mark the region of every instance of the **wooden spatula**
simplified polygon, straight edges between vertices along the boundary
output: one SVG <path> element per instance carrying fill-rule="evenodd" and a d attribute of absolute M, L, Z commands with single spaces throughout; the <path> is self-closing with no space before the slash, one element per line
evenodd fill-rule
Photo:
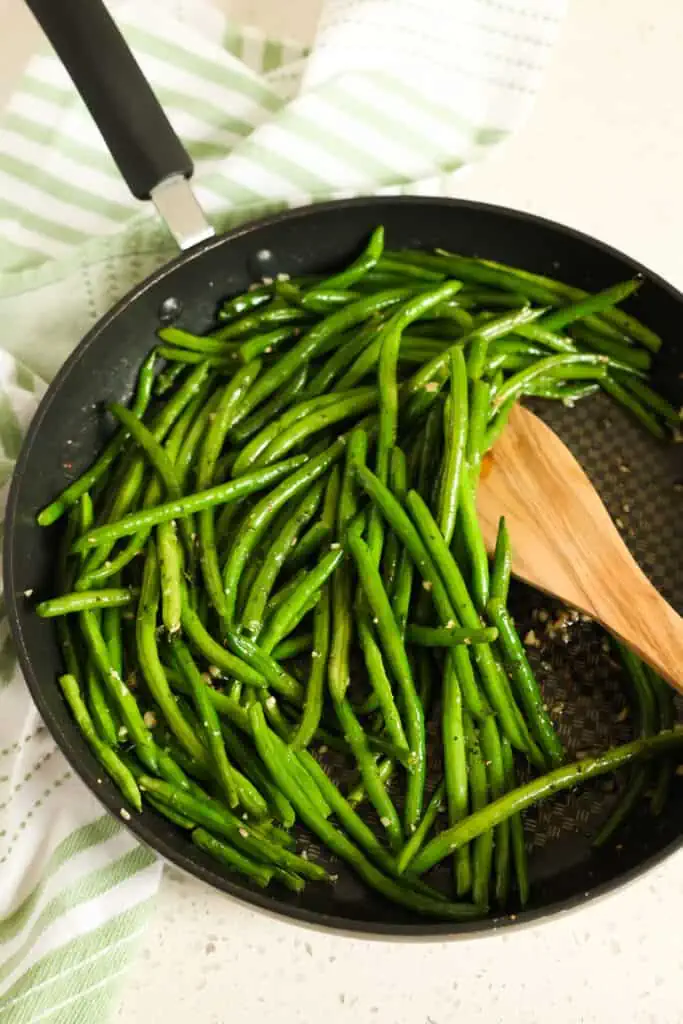
<path fill-rule="evenodd" d="M 483 466 L 477 507 L 488 550 L 493 551 L 500 516 L 504 514 L 511 538 L 514 575 L 591 616 L 628 645 L 676 688 L 683 693 L 683 620 L 652 585 L 632 557 L 594 487 L 572 454 L 549 427 L 525 408 L 514 408 L 507 427 Z"/>

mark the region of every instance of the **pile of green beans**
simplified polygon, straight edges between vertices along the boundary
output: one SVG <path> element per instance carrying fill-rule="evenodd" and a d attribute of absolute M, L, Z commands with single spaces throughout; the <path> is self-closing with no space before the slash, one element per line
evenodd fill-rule
<path fill-rule="evenodd" d="M 653 814 L 664 807 L 683 732 L 675 729 L 671 691 L 628 650 L 617 648 L 634 688 L 639 735 L 632 743 L 569 765 L 508 606 L 513 549 L 503 520 L 492 559 L 485 549 L 475 509 L 483 458 L 501 434 L 513 405 L 528 395 L 573 404 L 601 388 L 660 439 L 679 424 L 679 414 L 645 382 L 661 339 L 617 305 L 640 287 L 636 278 L 594 295 L 513 267 L 445 252 L 385 251 L 381 226 L 355 261 L 333 277 L 277 278 L 222 303 L 215 326 L 201 336 L 176 326 L 160 327 L 129 405 L 108 408 L 116 428 L 99 458 L 37 516 L 43 527 L 64 520 L 54 597 L 41 596 L 36 613 L 55 620 L 65 663 L 59 685 L 85 740 L 122 793 L 124 819 L 147 806 L 190 834 L 197 847 L 257 886 L 280 885 L 298 893 L 308 884 L 335 884 L 333 861 L 342 859 L 374 890 L 419 914 L 458 921 L 525 905 L 530 888 L 521 811 L 563 788 L 627 765 L 631 777 L 595 842 L 606 844 L 647 792 Z M 302 824 L 330 856 L 324 865 L 297 851 L 293 828 Z M 446 859 L 452 867 L 431 885 L 421 874 Z M 429 779 L 428 764 L 440 764 L 439 777 Z"/>

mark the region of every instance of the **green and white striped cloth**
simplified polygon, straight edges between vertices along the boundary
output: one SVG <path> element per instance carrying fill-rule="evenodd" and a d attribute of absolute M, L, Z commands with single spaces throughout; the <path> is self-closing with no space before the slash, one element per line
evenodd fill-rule
<path fill-rule="evenodd" d="M 550 56 L 565 6 L 561 0 L 327 0 L 313 48 L 272 40 L 229 23 L 198 0 L 148 0 L 116 6 L 114 14 L 195 162 L 197 196 L 218 229 L 225 228 L 275 209 L 336 196 L 373 193 L 448 194 L 457 188 L 454 171 L 481 157 L 519 125 L 528 110 Z M 24 431 L 44 388 L 81 336 L 124 293 L 173 254 L 172 244 L 150 210 L 130 197 L 73 87 L 55 57 L 47 52 L 34 58 L 0 122 L 0 478 L 3 498 Z M 0 620 L 0 1015 L 3 1024 L 71 1024 L 103 1020 L 132 953 L 160 881 L 161 864 L 102 809 L 73 775 L 39 720 L 17 668 L 5 617 Z"/>

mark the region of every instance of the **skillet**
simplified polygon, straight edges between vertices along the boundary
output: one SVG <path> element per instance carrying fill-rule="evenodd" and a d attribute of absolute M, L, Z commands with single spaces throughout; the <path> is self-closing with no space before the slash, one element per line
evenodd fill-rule
<path fill-rule="evenodd" d="M 109 435 L 103 405 L 130 398 L 139 367 L 153 345 L 160 318 L 172 311 L 178 325 L 199 333 L 211 327 L 219 299 L 244 290 L 260 275 L 328 273 L 353 259 L 377 223 L 385 226 L 388 247 L 445 248 L 511 263 L 593 291 L 638 272 L 646 282 L 627 308 L 665 338 L 654 368 L 654 385 L 678 407 L 683 403 L 683 296 L 645 268 L 596 240 L 554 223 L 511 210 L 472 202 L 408 197 L 352 200 L 302 208 L 214 237 L 188 187 L 193 166 L 100 0 L 30 0 L 29 4 L 77 84 L 134 195 L 155 201 L 184 252 L 133 289 L 82 340 L 50 386 L 28 431 L 12 480 L 5 523 L 4 578 L 8 616 L 27 684 L 47 726 L 69 763 L 108 810 L 117 815 L 122 802 L 82 739 L 55 683 L 62 664 L 53 625 L 32 611 L 36 598 L 51 595 L 59 524 L 46 530 L 35 525 L 36 512 L 91 463 Z M 627 539 L 640 565 L 679 612 L 683 611 L 682 459 L 680 446 L 657 443 L 604 400 L 596 396 L 571 411 L 556 403 L 536 407 L 579 458 L 613 515 L 627 518 Z M 593 851 L 589 841 L 617 799 L 620 782 L 601 782 L 544 806 L 526 819 L 533 899 L 516 923 L 548 916 L 619 886 L 680 846 L 683 781 L 677 777 L 667 808 L 658 820 L 637 813 L 615 846 Z M 422 921 L 372 894 L 342 865 L 334 865 L 340 879 L 333 888 L 309 886 L 302 895 L 254 889 L 204 856 L 180 831 L 148 808 L 127 826 L 155 851 L 202 880 L 253 905 L 316 926 L 383 937 L 438 937 L 491 930 L 511 921 L 508 917 L 463 924 Z M 626 682 L 602 649 L 601 635 L 590 623 L 578 623 L 567 639 L 535 652 L 549 705 L 562 709 L 560 733 L 570 755 L 626 741 L 631 735 L 628 721 L 620 721 Z M 512 608 L 523 629 L 542 599 L 519 584 L 512 594 Z"/>

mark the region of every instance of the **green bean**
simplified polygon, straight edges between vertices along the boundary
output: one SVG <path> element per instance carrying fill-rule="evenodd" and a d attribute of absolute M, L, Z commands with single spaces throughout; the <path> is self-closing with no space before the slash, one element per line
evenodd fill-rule
<path fill-rule="evenodd" d="M 448 815 L 449 824 L 453 825 L 467 814 L 468 806 L 468 766 L 465 724 L 461 686 L 454 663 L 449 659 L 446 663 L 443 678 L 442 709 L 441 727 Z M 455 858 L 454 865 L 456 892 L 459 897 L 470 891 L 472 881 L 471 867 L 469 851 L 465 848 Z"/>
<path fill-rule="evenodd" d="M 500 639 L 506 664 L 516 687 L 518 696 L 526 712 L 532 733 L 552 763 L 559 764 L 564 758 L 564 750 L 550 718 L 545 708 L 542 694 L 527 658 L 525 650 L 509 614 L 502 600 L 494 598 L 488 603 L 488 614 L 499 631 Z"/>
<path fill-rule="evenodd" d="M 113 748 L 117 747 L 119 743 L 118 729 L 101 680 L 91 659 L 89 658 L 86 666 L 85 681 L 88 705 L 98 736 L 109 746 Z"/>
<path fill-rule="evenodd" d="M 178 486 L 183 487 L 188 462 L 199 439 L 199 430 L 203 430 L 203 421 L 210 413 L 214 402 L 211 398 L 204 406 L 203 401 L 208 395 L 212 382 L 206 381 L 198 391 L 193 400 L 189 402 L 173 427 L 165 444 L 166 453 L 173 464 Z M 118 574 L 145 546 L 150 530 L 140 530 L 115 557 L 106 559 L 105 563 L 82 574 L 77 583 L 78 589 L 86 589 Z M 155 476 L 149 485 L 143 500 L 143 509 L 158 504 L 161 496 L 161 484 L 159 478 Z M 191 530 L 189 522 L 184 530 L 186 542 L 191 543 Z"/>
<path fill-rule="evenodd" d="M 154 547 L 150 546 L 147 551 L 136 621 L 136 640 L 138 661 L 149 690 L 152 695 L 172 733 L 186 752 L 204 766 L 208 763 L 206 750 L 183 715 L 171 691 L 158 651 L 156 632 L 156 621 L 160 595 L 160 588 L 157 557 Z"/>
<path fill-rule="evenodd" d="M 161 341 L 176 347 L 205 355 L 217 355 L 230 356 L 232 352 L 230 346 L 214 338 L 198 336 L 175 326 L 165 326 L 157 330 L 157 334 Z"/>
<path fill-rule="evenodd" d="M 263 676 L 240 658 L 236 657 L 230 653 L 208 633 L 197 614 L 191 607 L 186 592 L 183 597 L 182 610 L 182 627 L 187 637 L 195 648 L 206 658 L 208 662 L 225 672 L 227 676 L 236 678 L 247 685 L 258 688 L 266 686 L 266 682 Z"/>
<path fill-rule="evenodd" d="M 424 715 L 415 687 L 408 659 L 379 573 L 368 549 L 360 537 L 358 529 L 350 527 L 347 534 L 347 543 L 357 565 L 361 586 L 374 616 L 379 637 L 401 693 L 406 721 L 406 731 L 410 747 L 413 770 L 408 779 L 404 812 L 405 826 L 408 833 L 413 831 L 420 819 L 426 772 Z"/>
<path fill-rule="evenodd" d="M 186 366 L 191 365 L 201 367 L 221 369 L 228 369 L 234 365 L 234 354 L 230 353 L 224 356 L 218 355 L 206 355 L 183 348 L 178 348 L 174 346 L 162 345 L 157 348 L 157 356 L 171 362 L 176 362 Z"/>
<path fill-rule="evenodd" d="M 521 906 L 524 907 L 528 901 L 529 891 L 529 885 L 526 848 L 525 842 L 523 820 L 520 813 L 512 813 L 508 818 L 510 829 L 510 844 L 518 892 Z M 513 791 L 517 785 L 513 754 L 512 749 L 506 737 L 502 737 L 501 742 L 505 783 L 505 788 L 507 792 Z M 498 890 L 502 898 L 502 892 L 499 885 Z"/>
<path fill-rule="evenodd" d="M 162 621 L 167 632 L 171 637 L 181 629 L 181 596 L 182 564 L 182 552 L 178 542 L 175 521 L 160 524 L 157 528 L 157 541 L 158 557 L 161 579 L 161 593 Z"/>
<path fill-rule="evenodd" d="M 415 565 L 430 589 L 438 613 L 444 623 L 455 623 L 455 613 L 443 582 L 419 533 L 401 506 L 371 472 L 364 467 L 360 467 L 356 470 L 360 485 L 378 505 L 391 527 L 396 531 L 409 553 Z M 486 702 L 479 693 L 465 646 L 453 648 L 452 654 L 456 671 L 462 687 L 466 705 L 472 714 L 479 719 L 490 713 Z M 489 649 L 480 645 L 474 648 L 483 671 L 487 672 L 496 685 L 500 680 Z M 468 625 L 472 628 L 479 628 L 480 622 L 467 595 L 471 608 Z M 463 580 L 462 589 L 467 593 Z"/>
<path fill-rule="evenodd" d="M 313 739 L 321 720 L 324 696 L 324 686 L 327 674 L 328 659 L 330 647 L 330 598 L 328 586 L 323 586 L 320 599 L 314 611 L 313 632 L 313 648 L 311 656 L 311 664 L 301 718 L 299 724 L 290 741 L 295 750 L 305 749 Z"/>
<path fill-rule="evenodd" d="M 398 874 L 403 874 L 423 845 L 436 819 L 443 809 L 445 792 L 445 783 L 443 779 L 437 786 L 432 796 L 417 828 L 406 844 L 402 848 L 396 862 Z"/>
<path fill-rule="evenodd" d="M 600 382 L 603 389 L 612 397 L 632 413 L 646 428 L 655 438 L 662 439 L 666 436 L 663 428 L 659 422 L 648 410 L 638 397 L 611 377 L 607 377 Z"/>
<path fill-rule="evenodd" d="M 268 654 L 294 628 L 300 611 L 317 593 L 343 558 L 344 551 L 339 549 L 331 551 L 321 559 L 317 566 L 308 573 L 286 602 L 279 607 L 267 623 L 259 639 L 259 646 Z"/>
<path fill-rule="evenodd" d="M 409 492 L 406 501 L 424 543 L 439 571 L 449 597 L 463 625 L 478 629 L 481 623 L 462 576 L 427 507 L 416 492 Z M 542 768 L 544 760 L 532 741 L 527 728 L 515 704 L 508 699 L 501 671 L 496 664 L 489 646 L 485 644 L 474 644 L 473 649 L 474 657 L 482 676 L 489 701 L 499 717 L 501 725 L 515 747 L 527 753 L 535 764 Z M 455 654 L 459 652 L 462 648 L 455 648 Z"/>
<path fill-rule="evenodd" d="M 679 426 L 681 422 L 681 412 L 672 406 L 669 402 L 641 380 L 632 376 L 621 373 L 615 373 L 614 377 L 626 390 L 630 391 L 648 407 L 660 415 L 673 427 Z"/>
<path fill-rule="evenodd" d="M 223 390 L 206 432 L 200 454 L 197 472 L 197 489 L 201 491 L 211 487 L 215 482 L 215 466 L 238 407 L 261 370 L 261 361 L 257 359 L 246 365 L 234 375 Z M 225 616 L 225 605 L 220 567 L 216 547 L 214 510 L 206 507 L 199 513 L 198 532 L 200 551 L 200 561 L 207 591 L 213 606 L 220 618 Z"/>
<path fill-rule="evenodd" d="M 292 403 L 303 390 L 307 382 L 309 369 L 307 364 L 303 364 L 299 370 L 279 391 L 275 392 L 270 400 L 262 405 L 257 411 L 230 430 L 230 437 L 236 444 L 240 445 L 262 430 Z"/>
<path fill-rule="evenodd" d="M 237 589 L 240 577 L 257 544 L 281 508 L 327 472 L 341 455 L 344 448 L 345 439 L 341 438 L 321 454 L 307 461 L 303 467 L 289 476 L 276 488 L 256 504 L 247 517 L 238 537 L 236 538 L 225 565 L 223 575 L 226 604 L 226 621 L 230 624 L 234 621 L 237 597 Z M 263 473 L 268 472 L 268 468 L 257 472 Z"/>
<path fill-rule="evenodd" d="M 644 665 L 645 671 L 653 692 L 657 706 L 659 731 L 673 729 L 675 721 L 675 709 L 672 688 L 663 680 L 648 666 Z M 667 800 L 675 766 L 675 762 L 669 758 L 663 758 L 660 763 L 650 801 L 650 810 L 653 816 L 658 816 L 662 812 Z"/>
<path fill-rule="evenodd" d="M 285 584 L 268 599 L 266 606 L 266 618 L 270 615 L 285 601 L 304 578 L 306 570 L 300 568 Z"/>
<path fill-rule="evenodd" d="M 301 364 L 315 358 L 328 339 L 345 331 L 369 318 L 372 314 L 392 306 L 406 297 L 406 289 L 391 289 L 359 300 L 328 316 L 308 331 L 297 343 L 271 367 L 262 376 L 253 388 L 242 407 L 241 416 L 243 418 L 285 383 L 299 368 Z"/>
<path fill-rule="evenodd" d="M 239 355 L 243 363 L 247 364 L 261 356 L 270 354 L 284 342 L 298 335 L 299 331 L 296 327 L 283 327 L 254 336 L 241 343 L 239 347 Z"/>
<path fill-rule="evenodd" d="M 76 679 L 69 674 L 59 676 L 60 687 L 80 730 L 96 757 L 119 788 L 124 798 L 130 802 L 136 810 L 142 811 L 141 798 L 137 783 L 128 769 L 118 756 L 97 734 L 83 699 Z"/>
<path fill-rule="evenodd" d="M 195 829 L 192 833 L 192 839 L 195 845 L 232 869 L 244 875 L 262 888 L 267 888 L 274 875 L 274 867 L 257 863 L 235 849 L 216 839 L 203 829 Z"/>
<path fill-rule="evenodd" d="M 364 622 L 359 630 L 359 637 L 370 684 L 377 699 L 377 706 L 381 711 L 387 733 L 396 746 L 408 752 L 409 746 L 392 691 L 391 683 L 386 671 L 380 647 L 377 643 L 369 623 Z"/>
<path fill-rule="evenodd" d="M 370 320 L 367 324 L 335 349 L 311 381 L 306 389 L 307 396 L 316 397 L 328 391 L 335 379 L 355 361 L 377 334 L 381 326 L 381 321 Z"/>
<path fill-rule="evenodd" d="M 638 710 L 638 719 L 639 735 L 644 738 L 655 734 L 657 722 L 657 708 L 654 692 L 642 661 L 625 645 L 615 639 L 613 642 L 632 685 Z M 607 819 L 601 827 L 592 844 L 597 848 L 603 847 L 626 819 L 643 795 L 651 779 L 650 765 L 636 764 L 626 787 Z"/>
<path fill-rule="evenodd" d="M 642 277 L 637 277 L 608 288 L 596 294 L 580 299 L 549 314 L 542 320 L 540 326 L 553 331 L 561 330 L 575 321 L 597 313 L 601 313 L 622 301 L 636 291 L 642 285 Z"/>
<path fill-rule="evenodd" d="M 451 541 L 455 529 L 458 507 L 459 483 L 463 467 L 468 429 L 468 406 L 467 369 L 462 349 L 453 347 L 449 351 L 449 369 L 451 388 L 451 393 L 444 411 L 445 456 L 439 496 L 438 519 L 440 529 L 447 543 Z"/>
<path fill-rule="evenodd" d="M 301 529 L 314 515 L 321 500 L 324 487 L 324 480 L 320 479 L 305 493 L 303 498 L 292 514 L 287 520 L 264 555 L 264 561 L 251 586 L 242 617 L 243 626 L 250 635 L 257 636 L 261 630 L 265 611 L 274 583 L 291 548 L 296 544 Z"/>
<path fill-rule="evenodd" d="M 533 364 L 530 368 L 523 370 L 509 378 L 497 394 L 493 402 L 494 411 L 500 408 L 511 399 L 519 396 L 538 379 L 558 375 L 564 377 L 569 367 L 583 365 L 599 369 L 605 365 L 607 357 L 600 355 L 580 353 L 576 354 L 560 354 L 548 357 Z"/>
<path fill-rule="evenodd" d="M 244 636 L 233 631 L 227 630 L 225 636 L 227 645 L 239 659 L 249 666 L 265 680 L 266 684 L 289 700 L 298 704 L 302 703 L 304 695 L 302 687 L 288 672 L 271 657 L 265 645 L 256 643 Z"/>
<path fill-rule="evenodd" d="M 352 568 L 348 562 L 343 561 L 332 576 L 331 591 L 331 621 L 332 637 L 328 663 L 328 685 L 333 701 L 342 701 L 345 695 L 350 681 L 349 657 L 353 632 L 352 597 Z M 355 430 L 348 441 L 337 509 L 337 535 L 343 542 L 349 524 L 357 512 L 357 501 L 353 477 L 355 464 L 365 462 L 367 451 L 367 435 L 362 431 Z"/>
<path fill-rule="evenodd" d="M 536 385 L 532 391 L 534 396 L 548 399 L 561 401 L 569 408 L 573 407 L 576 402 L 582 399 L 594 394 L 600 390 L 600 384 L 596 382 L 584 385 L 560 384 Z"/>
<path fill-rule="evenodd" d="M 402 840 L 402 831 L 399 816 L 377 771 L 375 760 L 367 743 L 366 736 L 347 699 L 335 703 L 335 711 L 342 727 L 344 737 L 350 746 L 356 761 L 370 801 L 375 808 L 380 819 L 380 823 L 386 831 L 391 848 L 396 851 L 400 848 Z"/>
<path fill-rule="evenodd" d="M 133 599 L 133 592 L 126 588 L 114 588 L 102 590 L 80 591 L 64 594 L 59 597 L 41 602 L 35 608 L 37 614 L 44 618 L 50 618 L 80 612 L 86 610 L 96 610 L 111 607 L 121 607 L 130 604 Z"/>
<path fill-rule="evenodd" d="M 305 311 L 285 306 L 277 306 L 273 304 L 269 309 L 249 315 L 218 328 L 211 337 L 223 342 L 243 338 L 250 334 L 262 332 L 264 327 L 273 324 L 281 325 L 305 323 L 308 318 Z"/>
<path fill-rule="evenodd" d="M 518 336 L 528 341 L 535 342 L 552 351 L 559 353 L 571 353 L 576 351 L 576 346 L 572 340 L 564 335 L 549 330 L 540 324 L 536 322 L 518 326 L 512 336 Z"/>
<path fill-rule="evenodd" d="M 285 454 L 303 443 L 314 434 L 324 430 L 337 423 L 375 408 L 378 403 L 378 389 L 371 387 L 359 388 L 347 395 L 340 395 L 335 403 L 329 403 L 297 421 L 272 441 L 259 457 L 257 465 L 264 466 L 282 458 Z"/>
<path fill-rule="evenodd" d="M 326 523 L 319 521 L 312 525 L 293 549 L 286 560 L 287 569 L 294 572 L 298 572 L 302 565 L 306 564 L 312 555 L 316 554 L 332 536 L 332 531 Z"/>
<path fill-rule="evenodd" d="M 338 289 L 347 290 L 376 266 L 382 254 L 384 247 L 384 228 L 380 225 L 372 233 L 365 249 L 346 269 L 322 281 L 314 290 L 307 293 L 309 297 L 320 290 Z"/>
<path fill-rule="evenodd" d="M 495 718 L 491 715 L 480 727 L 480 742 L 487 772 L 489 789 L 492 799 L 498 799 L 506 792 L 505 769 L 501 740 Z M 498 905 L 503 906 L 506 902 L 506 896 L 509 888 L 510 868 L 510 821 L 506 820 L 497 825 L 494 832 L 494 889 Z"/>
<path fill-rule="evenodd" d="M 196 710 L 202 724 L 205 740 L 214 766 L 216 770 L 218 782 L 225 795 L 228 805 L 233 808 L 239 805 L 238 788 L 235 771 L 228 758 L 223 739 L 217 712 L 209 698 L 207 689 L 192 657 L 185 645 L 178 638 L 173 645 L 173 653 L 179 668 L 190 685 Z M 265 814 L 267 809 L 264 801 L 261 816 Z M 247 809 L 253 813 L 252 807 Z"/>
<path fill-rule="evenodd" d="M 346 800 L 351 807 L 354 808 L 359 805 L 368 797 L 362 779 L 359 779 L 353 787 L 347 792 Z M 389 757 L 382 758 L 376 754 L 377 771 L 381 780 L 386 783 L 390 780 L 396 766 L 395 762 Z"/>
<path fill-rule="evenodd" d="M 288 777 L 283 777 L 285 792 L 306 824 L 335 854 L 348 862 L 352 867 L 367 883 L 392 901 L 428 914 L 454 919 L 467 919 L 477 915 L 478 909 L 469 904 L 458 904 L 442 901 L 415 891 L 385 876 L 372 865 L 355 845 L 321 816 L 311 809 L 309 804 L 301 798 L 301 793 Z M 262 708 L 253 704 L 249 712 L 259 753 L 272 770 L 277 771 L 277 764 L 273 756 L 270 740 L 272 736 L 263 719 Z M 305 751 L 298 756 L 304 757 Z"/>
<path fill-rule="evenodd" d="M 612 748 L 600 755 L 562 766 L 519 787 L 440 834 L 426 846 L 413 863 L 413 871 L 421 874 L 429 869 L 464 843 L 470 841 L 514 814 L 518 813 L 559 792 L 641 760 L 647 760 L 676 749 L 683 744 L 683 729 L 677 728 L 652 736 L 640 738 L 623 745 Z"/>
<path fill-rule="evenodd" d="M 304 653 L 311 651 L 314 647 L 312 633 L 305 633 L 299 635 L 291 636 L 277 645 L 271 653 L 274 660 L 279 662 L 293 659 Z"/>
<path fill-rule="evenodd" d="M 473 382 L 471 409 L 467 434 L 466 449 L 467 462 L 472 479 L 472 482 L 475 486 L 478 479 L 490 406 L 490 398 L 491 386 L 486 382 L 478 379 Z M 461 475 L 461 485 L 466 472 L 465 467 Z"/>
<path fill-rule="evenodd" d="M 359 292 L 336 289 L 330 289 L 318 288 L 314 293 L 301 295 L 300 302 L 302 308 L 312 313 L 327 314 L 360 298 Z"/>
<path fill-rule="evenodd" d="M 493 627 L 483 627 L 475 628 L 454 626 L 437 628 L 413 624 L 409 624 L 406 629 L 406 642 L 428 647 L 453 647 L 460 644 L 483 643 L 493 643 L 498 637 L 498 630 Z"/>
<path fill-rule="evenodd" d="M 652 359 L 650 353 L 623 343 L 602 336 L 593 332 L 580 322 L 572 325 L 572 336 L 584 346 L 592 350 L 608 356 L 610 360 L 628 367 L 632 370 L 639 370 L 646 371 L 650 369 Z M 629 377 L 634 376 L 630 372 Z"/>
<path fill-rule="evenodd" d="M 471 717 L 464 715 L 464 726 L 467 749 L 467 763 L 472 814 L 487 807 L 488 802 L 488 779 L 480 744 L 480 737 L 473 726 Z M 493 849 L 494 833 L 490 828 L 476 837 L 473 842 L 472 853 L 472 894 L 475 903 L 482 906 L 488 906 L 491 867 L 493 859 Z"/>
<path fill-rule="evenodd" d="M 157 771 L 157 766 L 152 735 L 144 723 L 143 718 L 133 695 L 124 681 L 111 664 L 107 647 L 102 635 L 96 613 L 88 610 L 81 612 L 81 625 L 87 647 L 97 671 L 104 682 L 113 704 L 118 710 L 130 737 L 134 743 L 141 760 L 153 771 Z"/>
<path fill-rule="evenodd" d="M 264 306 L 268 304 L 273 298 L 273 285 L 264 285 L 256 286 L 252 285 L 248 290 L 223 303 L 219 315 L 220 320 L 231 320 Z"/>
<path fill-rule="evenodd" d="M 500 517 L 493 560 L 490 589 L 491 599 L 500 602 L 503 607 L 507 604 L 510 583 L 512 560 L 512 556 L 509 535 L 504 517 Z"/>
<path fill-rule="evenodd" d="M 96 547 L 112 544 L 120 538 L 173 519 L 181 519 L 203 509 L 232 502 L 269 486 L 303 465 L 307 461 L 305 456 L 296 456 L 282 462 L 198 493 L 187 495 L 176 501 L 169 501 L 148 509 L 125 516 L 121 519 L 90 531 L 74 543 L 72 550 L 77 553 Z"/>
<path fill-rule="evenodd" d="M 477 339 L 482 339 L 490 342 L 516 331 L 521 325 L 533 322 L 543 315 L 546 310 L 524 308 L 511 314 L 507 313 L 475 329 L 458 343 L 459 346 Z M 450 350 L 446 349 L 442 354 L 436 356 L 417 371 L 404 386 L 403 394 L 407 396 L 416 394 L 447 371 Z"/>
<path fill-rule="evenodd" d="M 491 424 L 487 430 L 482 448 L 484 452 L 490 451 L 502 434 L 508 422 L 512 409 L 517 403 L 517 397 L 512 397 L 505 402 L 489 422 Z"/>
<path fill-rule="evenodd" d="M 121 429 L 114 436 L 91 467 L 61 492 L 59 496 L 52 503 L 41 510 L 37 517 L 38 525 L 45 526 L 53 524 L 106 474 L 122 450 L 129 436 L 127 431 Z M 135 396 L 131 410 L 137 418 L 142 417 L 149 403 L 154 379 L 154 366 L 156 359 L 156 353 L 153 349 L 146 358 L 139 372 Z"/>
<path fill-rule="evenodd" d="M 396 443 L 398 427 L 399 390 L 397 376 L 398 354 L 403 330 L 411 323 L 440 302 L 453 296 L 463 285 L 458 281 L 451 281 L 418 295 L 404 303 L 381 330 L 379 338 L 380 348 L 378 367 L 378 383 L 380 391 L 380 407 L 376 475 L 384 484 L 388 475 L 389 454 Z"/>
<path fill-rule="evenodd" d="M 259 465 L 261 457 L 271 443 L 276 440 L 284 432 L 306 416 L 337 403 L 339 397 L 335 394 L 318 396 L 312 399 L 294 403 L 277 419 L 268 423 L 259 433 L 252 437 L 239 453 L 233 465 L 232 474 L 235 478 Z"/>
<path fill-rule="evenodd" d="M 154 395 L 160 397 L 165 394 L 173 388 L 180 377 L 186 372 L 186 367 L 181 363 L 176 362 L 168 364 L 157 377 L 154 384 Z"/>
<path fill-rule="evenodd" d="M 476 500 L 476 484 L 473 471 L 466 465 L 461 476 L 460 489 L 460 510 L 462 537 L 463 543 L 468 555 L 471 569 L 471 582 L 474 603 L 480 614 L 484 613 L 488 599 L 490 581 L 488 557 L 477 515 Z"/>
<path fill-rule="evenodd" d="M 226 748 L 229 754 L 252 781 L 259 791 L 264 797 L 274 816 L 279 819 L 285 828 L 292 828 L 296 821 L 296 816 L 291 805 L 273 782 L 258 757 L 254 749 L 245 742 L 238 732 L 225 722 L 221 722 L 221 727 Z M 213 692 L 210 687 L 206 687 L 217 711 L 219 709 L 212 697 Z"/>

